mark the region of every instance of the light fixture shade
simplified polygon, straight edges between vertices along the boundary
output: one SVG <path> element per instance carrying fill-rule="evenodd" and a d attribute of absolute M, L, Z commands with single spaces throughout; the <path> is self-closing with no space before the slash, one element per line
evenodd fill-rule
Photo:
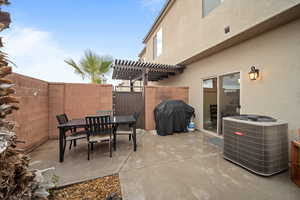
<path fill-rule="evenodd" d="M 259 76 L 259 69 L 256 69 L 255 66 L 252 66 L 250 71 L 249 74 L 249 79 L 252 80 L 257 80 L 257 79 Z"/>

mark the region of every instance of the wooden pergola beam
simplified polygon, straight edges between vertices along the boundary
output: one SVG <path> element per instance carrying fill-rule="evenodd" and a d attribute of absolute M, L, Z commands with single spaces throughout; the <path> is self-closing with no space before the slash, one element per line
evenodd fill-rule
<path fill-rule="evenodd" d="M 154 81 L 161 80 L 165 78 L 167 78 L 171 75 L 175 75 L 183 72 L 184 68 L 183 66 L 175 65 L 171 65 L 152 63 L 143 62 L 139 61 L 117 60 L 115 60 L 112 65 L 113 69 L 114 69 L 113 74 L 113 79 L 128 80 L 132 82 L 134 82 L 138 80 L 142 80 L 144 83 L 144 85 L 148 85 L 148 81 Z"/>
<path fill-rule="evenodd" d="M 143 73 L 139 74 L 135 77 L 133 78 L 132 79 L 133 82 L 140 80 L 144 79 L 143 78 Z"/>

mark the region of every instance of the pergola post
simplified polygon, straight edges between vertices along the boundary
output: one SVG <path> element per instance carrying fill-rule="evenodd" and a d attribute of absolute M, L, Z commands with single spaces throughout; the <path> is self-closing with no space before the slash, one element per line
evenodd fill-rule
<path fill-rule="evenodd" d="M 147 69 L 143 70 L 143 77 L 142 75 L 143 83 L 144 87 L 148 85 L 148 79 L 149 73 L 149 69 L 145 68 Z"/>
<path fill-rule="evenodd" d="M 130 81 L 130 92 L 133 92 L 134 87 L 134 83 L 131 79 Z"/>
<path fill-rule="evenodd" d="M 147 68 L 143 70 L 142 74 L 143 88 L 143 96 L 145 99 L 145 92 L 146 88 L 145 88 L 148 84 L 149 68 L 148 70 Z"/>

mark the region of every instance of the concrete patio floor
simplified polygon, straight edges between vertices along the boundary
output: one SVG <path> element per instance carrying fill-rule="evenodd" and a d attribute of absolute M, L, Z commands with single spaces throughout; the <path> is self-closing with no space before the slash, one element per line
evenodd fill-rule
<path fill-rule="evenodd" d="M 74 183 L 101 177 L 118 173 L 125 162 L 133 151 L 133 146 L 131 141 L 130 143 L 127 136 L 118 136 L 117 141 L 117 151 L 113 151 L 112 159 L 109 155 L 108 143 L 101 143 L 94 145 L 94 150 L 91 154 L 90 161 L 87 160 L 87 144 L 86 139 L 78 140 L 77 142 L 77 146 L 69 150 L 69 143 L 68 143 L 65 151 L 64 162 L 60 163 L 58 160 L 58 140 L 50 140 L 32 152 L 30 153 L 31 161 L 31 169 L 45 169 L 54 167 L 55 169 L 52 173 L 58 177 L 58 186 L 62 186 Z"/>
<path fill-rule="evenodd" d="M 61 185 L 117 173 L 119 172 L 122 191 L 123 199 L 128 200 L 156 200 L 169 199 L 204 200 L 209 199 L 213 200 L 222 199 L 255 199 L 264 200 L 273 199 L 298 200 L 300 196 L 300 189 L 290 181 L 288 171 L 271 177 L 264 177 L 258 176 L 242 168 L 223 159 L 221 148 L 211 143 L 211 137 L 199 132 L 193 133 L 176 134 L 171 136 L 161 137 L 150 133 L 142 134 L 138 134 L 138 148 L 137 152 L 133 152 L 131 143 L 128 142 L 128 137 L 121 135 L 118 139 L 118 147 L 117 151 L 113 153 L 113 157 L 109 158 L 106 145 L 97 145 L 90 161 L 87 161 L 87 148 L 84 141 L 75 148 L 70 151 L 66 149 L 65 163 L 58 163 L 57 141 L 50 141 L 43 145 L 31 154 L 34 168 L 41 168 L 56 167 L 55 174 L 60 177 L 59 182 Z"/>

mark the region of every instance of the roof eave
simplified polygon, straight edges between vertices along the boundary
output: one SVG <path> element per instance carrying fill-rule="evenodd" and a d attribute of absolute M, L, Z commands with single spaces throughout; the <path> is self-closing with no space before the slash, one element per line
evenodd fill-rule
<path fill-rule="evenodd" d="M 160 21 L 161 21 L 166 14 L 168 10 L 169 10 L 176 0 L 167 0 L 160 12 L 158 16 L 156 18 L 150 29 L 144 38 L 143 41 L 144 45 L 146 43 L 150 36 L 158 25 Z"/>
<path fill-rule="evenodd" d="M 146 51 L 146 45 L 141 51 L 138 56 L 141 57 Z"/>

